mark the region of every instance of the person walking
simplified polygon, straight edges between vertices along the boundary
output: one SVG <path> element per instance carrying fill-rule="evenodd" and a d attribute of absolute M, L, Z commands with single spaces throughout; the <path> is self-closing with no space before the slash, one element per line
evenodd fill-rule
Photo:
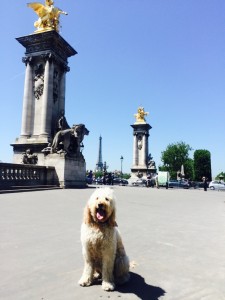
<path fill-rule="evenodd" d="M 204 177 L 202 178 L 203 182 L 204 191 L 207 191 L 208 186 L 207 179 L 208 178 Z"/>
<path fill-rule="evenodd" d="M 155 177 L 155 182 L 157 189 L 159 189 L 159 185 L 158 176 L 158 172 Z"/>

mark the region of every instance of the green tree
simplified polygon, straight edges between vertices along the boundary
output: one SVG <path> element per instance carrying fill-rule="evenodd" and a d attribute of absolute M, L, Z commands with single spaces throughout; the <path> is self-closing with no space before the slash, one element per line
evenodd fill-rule
<path fill-rule="evenodd" d="M 203 150 L 199 149 L 194 152 L 194 168 L 195 180 L 197 181 L 201 181 L 203 176 L 204 176 L 210 181 L 212 180 L 211 171 L 211 155 L 209 151 L 207 150 Z"/>
<path fill-rule="evenodd" d="M 103 176 L 103 171 L 96 171 L 95 173 L 94 171 L 95 178 L 98 178 Z"/>
<path fill-rule="evenodd" d="M 225 172 L 221 172 L 214 178 L 217 180 L 219 180 L 223 177 L 222 181 L 223 180 L 225 180 Z"/>
<path fill-rule="evenodd" d="M 184 166 L 184 168 L 185 178 L 193 180 L 194 178 L 194 163 L 193 159 L 189 158 L 185 161 Z"/>
<path fill-rule="evenodd" d="M 169 171 L 171 178 L 177 178 L 177 172 L 181 170 L 181 166 L 184 165 L 184 170 L 186 179 L 187 178 L 193 178 L 193 165 L 192 161 L 189 157 L 189 151 L 193 150 L 192 149 L 191 146 L 183 142 L 179 142 L 175 144 L 169 144 L 166 149 L 166 150 L 161 153 L 161 160 L 164 164 L 158 169 L 161 171 Z"/>
<path fill-rule="evenodd" d="M 128 179 L 132 176 L 128 173 L 124 173 L 123 175 L 122 173 L 122 178 L 127 179 Z"/>

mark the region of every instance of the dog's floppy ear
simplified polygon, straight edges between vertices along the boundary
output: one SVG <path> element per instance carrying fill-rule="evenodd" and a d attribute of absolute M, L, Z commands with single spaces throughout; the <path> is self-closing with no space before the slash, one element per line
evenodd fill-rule
<path fill-rule="evenodd" d="M 113 227 L 117 227 L 117 224 L 115 218 L 116 217 L 115 214 L 116 216 L 115 211 L 114 209 L 111 215 L 108 220 L 108 222 L 109 226 Z"/>
<path fill-rule="evenodd" d="M 84 222 L 85 224 L 89 224 L 93 223 L 93 222 L 90 209 L 88 206 L 87 204 L 84 210 Z"/>

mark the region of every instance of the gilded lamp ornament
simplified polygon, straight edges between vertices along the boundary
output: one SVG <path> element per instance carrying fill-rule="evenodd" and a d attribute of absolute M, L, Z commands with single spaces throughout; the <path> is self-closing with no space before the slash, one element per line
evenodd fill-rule
<path fill-rule="evenodd" d="M 136 124 L 146 124 L 145 116 L 149 114 L 148 112 L 145 112 L 143 107 L 139 107 L 136 115 L 135 113 L 134 115 L 136 119 L 135 125 Z"/>
<path fill-rule="evenodd" d="M 37 29 L 35 32 L 39 33 L 40 32 L 48 31 L 53 30 L 59 32 L 59 20 L 60 14 L 68 15 L 67 14 L 67 13 L 56 7 L 54 7 L 54 1 L 52 0 L 46 0 L 44 5 L 38 2 L 28 3 L 27 6 L 33 9 L 38 16 L 39 18 L 35 23 L 34 21 L 34 25 Z"/>

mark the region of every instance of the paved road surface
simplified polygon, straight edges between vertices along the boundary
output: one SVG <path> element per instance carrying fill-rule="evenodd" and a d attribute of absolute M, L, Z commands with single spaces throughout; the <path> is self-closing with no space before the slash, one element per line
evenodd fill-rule
<path fill-rule="evenodd" d="M 5 194 L 0 194 L 0 300 L 101 300 L 105 299 L 112 300 L 138 299 L 149 300 L 225 300 L 225 192 L 219 192 L 196 190 L 179 190 L 151 189 L 136 187 L 114 187 L 118 198 L 117 207 L 117 220 L 127 252 L 134 266 L 131 270 L 131 282 L 113 292 L 104 292 L 99 285 L 84 288 L 77 285 L 82 272 L 83 264 L 80 241 L 80 230 L 83 208 L 93 189 L 75 190 L 58 190 Z"/>

